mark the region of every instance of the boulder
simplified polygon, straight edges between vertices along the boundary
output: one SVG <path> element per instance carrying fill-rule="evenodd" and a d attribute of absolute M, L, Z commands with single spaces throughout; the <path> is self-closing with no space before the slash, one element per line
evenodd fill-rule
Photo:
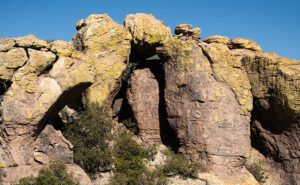
<path fill-rule="evenodd" d="M 46 126 L 39 135 L 35 141 L 34 146 L 34 160 L 44 165 L 49 164 L 54 161 L 57 160 L 63 161 L 65 163 L 73 163 L 73 145 L 62 135 L 61 131 L 57 130 L 51 125 L 46 125 Z"/>
<path fill-rule="evenodd" d="M 223 173 L 228 170 L 237 171 L 245 164 L 245 158 L 250 152 L 249 124 L 247 116 L 242 114 L 242 110 L 234 93 L 226 83 L 217 80 L 214 76 L 213 70 L 209 61 L 195 40 L 177 38 L 170 41 L 158 50 L 160 58 L 165 59 L 164 67 L 166 84 L 165 93 L 165 98 L 168 120 L 172 128 L 176 130 L 177 136 L 180 146 L 179 151 L 187 155 L 193 160 L 200 160 L 207 168 L 217 172 Z"/>
<path fill-rule="evenodd" d="M 180 24 L 175 27 L 175 34 L 179 36 L 185 36 L 190 37 L 196 40 L 199 40 L 201 37 L 200 38 L 201 30 L 200 28 L 193 28 L 193 26 L 192 25 L 184 24 Z"/>
<path fill-rule="evenodd" d="M 75 50 L 74 46 L 70 43 L 65 41 L 59 40 L 55 41 L 50 44 L 50 50 L 54 53 L 59 56 L 71 56 L 73 51 Z"/>
<path fill-rule="evenodd" d="M 247 49 L 260 52 L 262 51 L 261 47 L 255 42 L 249 39 L 241 38 L 236 38 L 229 41 L 228 45 L 230 49 L 235 49 L 240 48 Z"/>
<path fill-rule="evenodd" d="M 30 176 L 30 175 L 37 176 L 39 171 L 40 170 L 46 166 L 43 165 L 36 164 L 32 165 L 21 165 L 14 167 L 10 167 L 5 169 L 7 176 L 4 178 L 3 185 L 8 185 L 15 184 L 19 183 L 19 179 Z M 72 173 L 75 178 L 79 181 L 80 185 L 90 185 L 92 184 L 91 181 L 88 176 L 78 165 L 74 164 L 66 164 L 67 170 L 68 173 Z"/>
<path fill-rule="evenodd" d="M 12 38 L 2 38 L 4 39 L 0 39 L 0 52 L 4 52 L 10 50 L 15 44 L 15 40 Z"/>
<path fill-rule="evenodd" d="M 123 71 L 126 67 L 126 62 L 128 61 L 131 47 L 130 44 L 132 37 L 129 31 L 121 25 L 116 23 L 106 14 L 100 15 L 90 15 L 85 21 L 80 21 L 77 25 L 78 30 L 73 39 L 74 48 L 83 52 L 90 58 L 90 62 L 95 66 L 96 72 L 93 85 L 88 89 L 85 97 L 86 101 L 86 104 L 95 103 L 102 105 L 105 103 L 111 103 L 116 93 L 120 87 L 120 79 Z"/>
<path fill-rule="evenodd" d="M 227 45 L 229 42 L 229 38 L 224 36 L 216 35 L 212 36 L 210 36 L 204 39 L 203 42 L 210 43 L 218 43 Z"/>
<path fill-rule="evenodd" d="M 155 48 L 160 45 L 169 40 L 172 36 L 170 28 L 164 26 L 163 21 L 158 20 L 151 14 L 138 13 L 134 14 L 127 15 L 124 22 L 125 26 L 131 33 L 133 37 L 132 53 L 133 61 L 137 62 L 141 60 L 152 56 L 156 54 L 155 52 Z"/>
<path fill-rule="evenodd" d="M 158 82 L 153 74 L 148 67 L 144 69 L 139 69 L 134 71 L 129 80 L 129 86 L 127 90 L 127 99 L 133 113 L 134 120 L 137 124 L 139 130 L 139 134 L 144 142 L 152 143 L 161 141 L 160 134 L 160 130 L 159 107 L 159 87 Z"/>
<path fill-rule="evenodd" d="M 50 46 L 47 42 L 39 39 L 35 36 L 35 35 L 31 34 L 26 36 L 15 38 L 16 45 L 20 47 L 29 48 L 34 48 L 38 49 L 43 48 L 47 48 L 47 50 Z"/>
<path fill-rule="evenodd" d="M 0 80 L 7 81 L 11 79 L 14 73 L 17 69 L 21 67 L 27 62 L 28 58 L 25 49 L 21 48 L 10 48 L 12 49 L 6 52 L 0 52 Z"/>

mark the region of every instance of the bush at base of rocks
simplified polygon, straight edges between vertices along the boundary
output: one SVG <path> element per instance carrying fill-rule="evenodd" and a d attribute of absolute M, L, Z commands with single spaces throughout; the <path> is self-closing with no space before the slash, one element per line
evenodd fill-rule
<path fill-rule="evenodd" d="M 112 162 L 112 158 L 111 151 L 109 148 L 109 143 L 112 138 L 111 130 L 113 126 L 113 121 L 109 115 L 106 107 L 100 107 L 94 104 L 89 107 L 89 109 L 80 113 L 80 119 L 73 123 L 67 124 L 63 129 L 63 133 L 66 138 L 73 144 L 74 148 L 74 162 L 83 168 L 87 173 L 92 174 L 101 171 L 106 171 L 111 169 Z"/>
<path fill-rule="evenodd" d="M 197 178 L 200 171 L 203 171 L 203 169 L 200 163 L 196 162 L 192 162 L 185 156 L 181 154 L 177 154 L 171 151 L 171 150 L 170 150 L 163 151 L 167 158 L 165 164 L 161 166 L 158 168 L 159 172 L 165 175 L 166 176 L 173 176 L 178 175 L 183 178 Z"/>
<path fill-rule="evenodd" d="M 257 160 L 255 161 L 250 163 L 246 163 L 246 165 L 245 166 L 248 171 L 254 176 L 257 181 L 261 183 L 265 183 L 268 178 L 267 172 L 266 171 L 263 167 L 263 162 L 259 160 Z"/>
<path fill-rule="evenodd" d="M 188 158 L 181 154 L 176 154 L 170 150 L 164 152 L 167 158 L 166 163 L 150 171 L 146 166 L 148 161 L 153 159 L 153 155 L 155 155 L 157 151 L 155 147 L 151 146 L 147 149 L 145 149 L 134 141 L 129 134 L 121 134 L 117 139 L 114 148 L 114 160 L 115 170 L 114 174 L 110 180 L 110 185 L 164 185 L 168 184 L 168 177 L 178 175 L 184 178 L 196 178 L 199 171 L 202 169 L 200 164 L 189 161 Z"/>
<path fill-rule="evenodd" d="M 72 174 L 67 173 L 66 168 L 66 166 L 61 162 L 54 162 L 48 167 L 42 168 L 39 172 L 37 177 L 32 176 L 21 178 L 18 185 L 66 185 L 79 185 L 79 182 L 74 178 Z"/>

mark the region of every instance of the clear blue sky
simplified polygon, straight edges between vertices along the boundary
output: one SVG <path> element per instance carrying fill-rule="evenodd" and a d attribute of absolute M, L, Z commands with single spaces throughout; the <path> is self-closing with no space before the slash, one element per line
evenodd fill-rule
<path fill-rule="evenodd" d="M 22 36 L 33 33 L 40 39 L 47 39 L 52 38 L 56 40 L 63 40 L 70 41 L 76 31 L 75 24 L 78 20 L 87 18 L 90 14 L 98 14 L 107 13 L 117 22 L 123 24 L 124 19 L 127 14 L 140 12 L 151 13 L 157 18 L 163 20 L 165 24 L 173 29 L 176 25 L 184 23 L 191 24 L 202 29 L 202 38 L 213 35 L 223 35 L 231 38 L 242 37 L 251 39 L 259 43 L 265 53 L 273 51 L 284 57 L 300 60 L 300 0 L 192 0 L 171 0 L 173 1 L 159 0 L 144 1 L 142 0 L 124 0 L 120 1 L 106 0 L 105 1 L 99 0 L 0 0 L 0 38 Z"/>

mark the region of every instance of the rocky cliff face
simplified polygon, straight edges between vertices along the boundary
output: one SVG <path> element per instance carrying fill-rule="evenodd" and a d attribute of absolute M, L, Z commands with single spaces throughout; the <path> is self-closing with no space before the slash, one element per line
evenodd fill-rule
<path fill-rule="evenodd" d="M 279 184 L 299 184 L 300 180 L 300 62 L 284 58 L 272 53 L 262 53 L 259 45 L 252 40 L 241 38 L 230 39 L 223 36 L 213 36 L 200 40 L 201 29 L 184 24 L 175 27 L 175 36 L 171 34 L 170 29 L 152 15 L 140 14 L 128 15 L 125 20 L 125 26 L 116 23 L 107 15 L 92 15 L 76 24 L 77 32 L 71 42 L 57 41 L 50 43 L 37 39 L 34 35 L 16 38 L 8 38 L 0 39 L 0 110 L 1 122 L 0 145 L 0 166 L 5 166 L 7 173 L 5 184 L 28 175 L 30 169 L 34 174 L 43 166 L 56 159 L 64 161 L 82 179 L 81 184 L 91 184 L 90 180 L 80 168 L 73 164 L 72 144 L 53 125 L 56 117 L 60 115 L 65 122 L 75 117 L 77 106 L 88 107 L 92 102 L 113 107 L 112 111 L 117 118 L 132 118 L 138 127 L 137 135 L 146 143 L 163 143 L 186 155 L 192 160 L 201 162 L 208 170 L 200 176 L 208 184 L 258 184 L 251 174 L 245 169 L 245 164 L 251 153 L 252 146 L 263 154 L 268 162 L 277 167 L 281 177 Z"/>

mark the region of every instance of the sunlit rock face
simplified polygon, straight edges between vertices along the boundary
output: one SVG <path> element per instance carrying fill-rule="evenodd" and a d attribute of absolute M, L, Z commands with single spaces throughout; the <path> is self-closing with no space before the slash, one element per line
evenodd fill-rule
<path fill-rule="evenodd" d="M 94 14 L 76 24 L 77 31 L 71 42 L 58 40 L 50 43 L 39 39 L 32 35 L 21 37 L 0 39 L 0 167 L 4 166 L 7 173 L 5 184 L 31 174 L 37 174 L 38 170 L 57 159 L 67 163 L 68 169 L 81 178 L 81 184 L 91 184 L 90 180 L 83 170 L 73 163 L 73 147 L 58 128 L 65 123 L 70 123 L 78 119 L 78 111 L 87 108 L 93 103 L 112 108 L 115 120 L 121 121 L 120 117 L 132 118 L 142 144 L 162 143 L 172 147 L 187 156 L 192 160 L 201 162 L 208 172 L 200 174 L 200 183 L 231 184 L 259 184 L 245 168 L 245 164 L 251 153 L 251 147 L 258 149 L 256 153 L 278 169 L 281 179 L 279 183 L 296 184 L 300 182 L 300 127 L 300 61 L 283 58 L 274 53 L 262 53 L 261 47 L 253 40 L 242 38 L 230 38 L 218 35 L 208 37 L 200 41 L 201 29 L 187 24 L 177 25 L 174 37 L 169 28 L 151 14 L 136 13 L 128 15 L 125 19 L 124 26 L 114 22 L 107 14 Z M 196 183 L 197 181 L 182 181 L 173 177 L 174 183 Z"/>

